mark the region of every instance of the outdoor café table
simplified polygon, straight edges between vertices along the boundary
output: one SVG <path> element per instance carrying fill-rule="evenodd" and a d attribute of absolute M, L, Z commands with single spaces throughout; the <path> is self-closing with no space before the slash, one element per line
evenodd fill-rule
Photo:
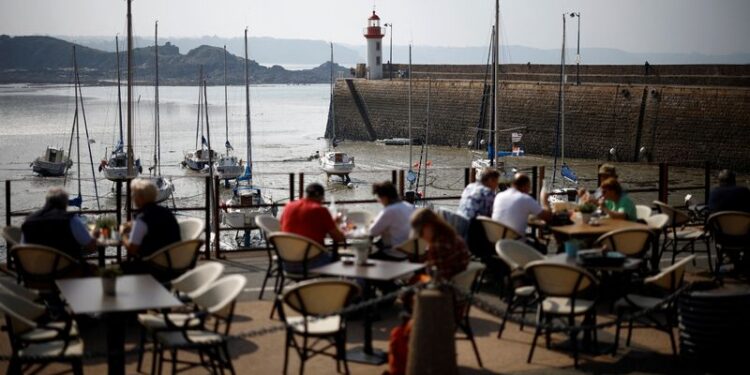
<path fill-rule="evenodd" d="M 368 259 L 367 265 L 361 266 L 354 264 L 346 264 L 341 260 L 310 270 L 310 272 L 322 275 L 360 279 L 364 282 L 363 300 L 367 301 L 373 297 L 370 281 L 390 281 L 408 275 L 425 267 L 422 263 L 399 262 L 382 260 Z M 374 350 L 372 346 L 372 318 L 369 310 L 364 315 L 364 346 L 347 351 L 347 360 L 362 363 L 378 365 L 385 363 L 387 359 L 386 354 L 381 351 Z"/>
<path fill-rule="evenodd" d="M 568 240 L 573 238 L 587 240 L 586 246 L 591 246 L 598 237 L 611 231 L 623 229 L 628 229 L 633 228 L 651 230 L 648 225 L 632 221 L 608 218 L 599 219 L 599 225 L 592 225 L 583 223 L 580 217 L 573 217 L 574 224 L 568 225 L 549 227 L 554 234 L 558 244 L 558 253 L 562 248 L 563 243 Z M 658 262 L 658 242 L 652 245 L 652 256 L 651 263 L 653 268 L 654 263 Z"/>
<path fill-rule="evenodd" d="M 117 278 L 116 293 L 113 297 L 103 294 L 101 278 L 95 277 L 65 279 L 55 281 L 63 298 L 75 315 L 100 314 L 105 321 L 107 332 L 108 374 L 125 374 L 124 352 L 125 330 L 124 318 L 126 314 L 153 309 L 162 309 L 182 306 L 181 302 L 150 275 L 126 275 Z"/>

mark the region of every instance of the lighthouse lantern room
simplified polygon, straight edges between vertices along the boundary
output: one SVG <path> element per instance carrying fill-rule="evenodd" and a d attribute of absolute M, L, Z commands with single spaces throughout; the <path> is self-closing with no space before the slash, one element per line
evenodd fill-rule
<path fill-rule="evenodd" d="M 382 79 L 383 75 L 382 58 L 382 39 L 384 36 L 384 28 L 380 27 L 380 18 L 373 9 L 372 15 L 368 20 L 368 25 L 364 30 L 364 36 L 367 40 L 367 62 L 368 78 L 373 80 L 378 79 Z"/>

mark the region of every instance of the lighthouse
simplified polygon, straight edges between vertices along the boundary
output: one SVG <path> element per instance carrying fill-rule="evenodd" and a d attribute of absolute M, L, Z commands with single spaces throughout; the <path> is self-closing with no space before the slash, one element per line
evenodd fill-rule
<path fill-rule="evenodd" d="M 372 15 L 368 20 L 368 25 L 364 30 L 364 36 L 367 40 L 367 60 L 368 78 L 373 80 L 382 79 L 383 74 L 382 61 L 382 39 L 384 36 L 384 29 L 380 27 L 380 19 L 373 9 Z"/>

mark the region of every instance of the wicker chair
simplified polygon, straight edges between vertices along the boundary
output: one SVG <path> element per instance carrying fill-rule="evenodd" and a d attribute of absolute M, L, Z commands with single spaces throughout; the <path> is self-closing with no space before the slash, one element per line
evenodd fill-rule
<path fill-rule="evenodd" d="M 714 239 L 717 256 L 715 269 L 716 275 L 720 275 L 719 271 L 721 266 L 724 262 L 725 256 L 728 255 L 733 258 L 739 258 L 743 252 L 745 257 L 750 256 L 748 252 L 750 249 L 750 214 L 744 212 L 732 211 L 725 211 L 712 214 L 708 219 L 707 226 L 711 233 Z"/>
<path fill-rule="evenodd" d="M 501 322 L 497 337 L 501 338 L 504 330 L 506 321 L 515 310 L 521 307 L 521 313 L 522 321 L 519 328 L 523 330 L 526 313 L 536 300 L 535 295 L 535 289 L 533 285 L 527 285 L 529 281 L 524 270 L 525 265 L 534 261 L 543 260 L 545 256 L 532 247 L 518 240 L 501 240 L 496 243 L 496 251 L 500 259 L 504 261 L 510 270 L 510 283 L 506 283 L 513 289 L 505 294 L 508 298 L 506 310 Z"/>
<path fill-rule="evenodd" d="M 410 238 L 404 242 L 394 247 L 394 249 L 406 255 L 409 260 L 416 263 L 423 262 L 427 251 L 427 247 L 428 243 L 424 240 L 420 238 Z"/>
<path fill-rule="evenodd" d="M 261 229 L 261 233 L 264 239 L 265 239 L 268 264 L 260 292 L 258 298 L 262 300 L 268 280 L 273 277 L 276 290 L 278 287 L 278 281 L 280 274 L 277 257 L 275 255 L 269 237 L 272 233 L 279 232 L 281 231 L 281 226 L 279 220 L 272 216 L 268 215 L 260 215 L 255 217 L 255 224 Z"/>
<path fill-rule="evenodd" d="M 567 323 L 566 330 L 572 330 L 570 334 L 574 353 L 574 365 L 578 367 L 578 357 L 577 336 L 580 329 L 576 322 L 575 317 L 583 316 L 583 325 L 590 324 L 596 324 L 596 313 L 595 304 L 599 280 L 587 271 L 579 267 L 565 264 L 542 261 L 534 261 L 526 265 L 525 270 L 533 280 L 540 300 L 537 317 L 537 325 L 527 361 L 531 362 L 538 337 L 544 329 L 549 349 L 549 338 L 552 328 L 548 326 L 554 318 L 563 318 Z M 596 344 L 597 331 L 593 329 L 593 339 Z"/>
<path fill-rule="evenodd" d="M 709 233 L 701 226 L 689 226 L 690 222 L 690 217 L 688 213 L 674 208 L 663 202 L 657 201 L 653 201 L 654 205 L 656 205 L 661 212 L 669 216 L 670 220 L 666 227 L 666 231 L 665 240 L 662 247 L 662 254 L 671 244 L 672 250 L 672 264 L 674 264 L 678 253 L 689 251 L 695 255 L 695 245 L 696 241 L 703 241 L 706 246 L 706 252 L 708 257 L 709 269 L 713 269 L 709 239 Z M 682 247 L 678 247 L 681 242 L 686 244 Z"/>
<path fill-rule="evenodd" d="M 195 267 L 199 253 L 199 249 L 204 244 L 203 240 L 197 239 L 192 239 L 175 243 L 167 246 L 141 259 L 144 266 L 156 279 L 163 283 L 175 279 L 191 269 Z"/>
<path fill-rule="evenodd" d="M 301 282 L 291 287 L 276 299 L 281 319 L 287 325 L 283 373 L 286 374 L 288 366 L 289 349 L 294 348 L 301 360 L 300 375 L 304 372 L 305 362 L 313 356 L 320 354 L 327 355 L 335 358 L 338 372 L 342 361 L 345 373 L 349 373 L 346 355 L 346 323 L 345 316 L 335 314 L 351 303 L 352 299 L 360 293 L 360 287 L 355 283 L 350 281 L 333 279 L 318 279 Z M 315 347 L 323 340 L 328 341 L 328 345 L 321 347 Z M 327 352 L 331 347 L 335 348 L 335 355 Z M 301 336 L 301 343 L 297 340 Z"/>
<path fill-rule="evenodd" d="M 595 241 L 595 245 L 605 247 L 612 251 L 616 251 L 630 257 L 635 257 L 642 258 L 652 245 L 653 237 L 652 231 L 648 229 L 632 228 L 626 228 L 609 232 L 601 236 Z"/>
<path fill-rule="evenodd" d="M 487 217 L 482 216 L 478 216 L 477 219 L 482 224 L 489 242 L 494 244 L 498 241 L 504 239 L 510 239 L 514 240 L 522 237 L 522 234 L 517 233 L 517 232 L 508 226 L 500 222 Z"/>
<path fill-rule="evenodd" d="M 474 338 L 474 334 L 470 322 L 470 318 L 471 300 L 478 291 L 479 281 L 482 273 L 487 266 L 479 262 L 470 262 L 465 270 L 455 275 L 451 280 L 452 285 L 464 294 L 470 296 L 468 298 L 454 294 L 454 303 L 457 308 L 458 317 L 456 316 L 457 327 L 461 329 L 467 337 L 464 338 L 471 342 L 479 367 L 483 367 L 482 362 L 478 348 Z"/>
<path fill-rule="evenodd" d="M 182 240 L 188 240 L 199 239 L 204 232 L 205 228 L 205 224 L 203 220 L 196 218 L 190 218 L 183 220 L 178 223 L 180 230 Z"/>
<path fill-rule="evenodd" d="M 72 276 L 83 269 L 83 265 L 71 256 L 56 249 L 40 245 L 25 244 L 12 247 L 11 254 L 16 266 L 18 281 L 28 288 L 36 289 L 43 293 L 52 293 L 56 291 L 55 280 Z"/>
<path fill-rule="evenodd" d="M 615 339 L 615 354 L 619 341 L 621 323 L 626 318 L 625 313 L 630 312 L 628 319 L 628 335 L 625 345 L 629 346 L 634 325 L 634 314 L 643 311 L 652 311 L 647 315 L 640 318 L 644 323 L 640 327 L 654 327 L 665 332 L 669 335 L 673 355 L 677 354 L 676 345 L 672 329 L 677 326 L 676 307 L 676 300 L 668 302 L 661 298 L 637 294 L 628 294 L 623 298 L 617 301 L 615 305 L 617 313 L 617 325 Z M 647 287 L 655 287 L 668 296 L 680 288 L 683 284 L 685 269 L 688 263 L 692 261 L 695 255 L 690 255 L 662 271 L 658 274 L 645 279 L 643 285 Z M 665 323 L 660 322 L 655 316 L 659 314 L 665 315 Z"/>

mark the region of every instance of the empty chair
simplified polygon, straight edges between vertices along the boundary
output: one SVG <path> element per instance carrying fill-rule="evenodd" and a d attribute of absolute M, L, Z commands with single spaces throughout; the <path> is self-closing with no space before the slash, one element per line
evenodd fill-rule
<path fill-rule="evenodd" d="M 651 207 L 644 205 L 636 205 L 636 213 L 637 219 L 641 220 L 645 220 L 652 215 L 652 211 Z"/>
<path fill-rule="evenodd" d="M 17 275 L 20 282 L 28 288 L 38 289 L 41 292 L 51 292 L 56 291 L 55 280 L 71 276 L 81 272 L 82 266 L 77 260 L 62 252 L 56 249 L 40 245 L 16 245 L 11 251 L 16 265 Z"/>
<path fill-rule="evenodd" d="M 529 281 L 525 274 L 524 267 L 532 261 L 543 260 L 545 256 L 532 247 L 521 241 L 515 240 L 501 240 L 496 243 L 496 251 L 501 260 L 506 263 L 510 271 L 509 276 L 510 280 L 507 284 L 512 290 L 505 294 L 508 298 L 506 311 L 502 319 L 497 338 L 501 338 L 507 318 L 517 310 L 520 306 L 522 319 L 525 319 L 527 309 L 532 305 L 535 299 L 535 289 L 532 285 L 528 285 Z M 523 320 L 520 326 L 521 331 L 524 326 Z"/>
<path fill-rule="evenodd" d="M 661 241 L 661 237 L 666 235 L 666 227 L 670 221 L 670 219 L 668 215 L 662 213 L 658 213 L 648 217 L 644 220 L 654 234 L 655 247 L 652 254 L 651 261 L 651 270 L 658 270 L 661 254 L 658 245 Z M 665 237 L 664 241 L 666 241 Z"/>
<path fill-rule="evenodd" d="M 481 262 L 470 262 L 465 270 L 455 275 L 451 280 L 452 285 L 464 295 L 458 295 L 454 294 L 455 299 L 454 302 L 457 314 L 456 319 L 457 327 L 461 329 L 466 336 L 465 338 L 471 342 L 479 367 L 483 366 L 478 348 L 474 338 L 474 334 L 471 326 L 469 317 L 471 306 L 471 301 L 478 290 L 479 285 L 478 280 L 480 280 L 482 273 L 486 267 Z"/>
<path fill-rule="evenodd" d="M 710 230 L 715 242 L 715 246 L 717 254 L 716 266 L 715 271 L 718 276 L 721 265 L 724 263 L 725 256 L 729 255 L 731 259 L 738 260 L 744 251 L 744 257 L 748 256 L 747 252 L 750 248 L 750 214 L 744 212 L 734 211 L 724 211 L 712 214 L 707 221 L 707 228 Z"/>
<path fill-rule="evenodd" d="M 283 373 L 286 374 L 288 366 L 289 349 L 294 348 L 301 360 L 300 374 L 304 373 L 305 361 L 318 353 L 333 357 L 337 362 L 337 371 L 340 371 L 340 363 L 343 362 L 345 373 L 349 373 L 346 356 L 346 322 L 345 317 L 336 313 L 350 304 L 353 298 L 360 294 L 360 287 L 354 282 L 336 279 L 318 279 L 306 281 L 296 284 L 288 289 L 277 299 L 278 309 L 282 320 L 287 325 Z M 321 347 L 315 346 L 322 342 L 328 342 L 327 346 Z M 335 348 L 335 354 L 326 351 L 331 348 Z"/>
<path fill-rule="evenodd" d="M 648 315 L 640 316 L 641 327 L 654 327 L 669 334 L 672 351 L 675 356 L 677 352 L 673 331 L 677 324 L 676 299 L 668 302 L 665 298 L 677 291 L 683 285 L 685 270 L 688 263 L 692 261 L 695 255 L 690 255 L 662 271 L 658 274 L 647 278 L 643 281 L 644 286 L 659 289 L 664 294 L 662 298 L 636 294 L 628 294 L 623 298 L 617 301 L 615 305 L 617 312 L 617 325 L 615 339 L 615 352 L 619 343 L 619 337 L 622 320 L 628 319 L 628 334 L 625 345 L 629 346 L 634 325 L 634 317 L 640 313 L 647 311 Z M 663 324 L 656 315 L 662 315 L 665 321 Z M 625 313 L 631 313 L 627 317 Z"/>
<path fill-rule="evenodd" d="M 184 296 L 190 299 L 200 294 L 212 284 L 216 280 L 220 277 L 224 270 L 224 264 L 217 262 L 207 262 L 197 266 L 170 282 L 173 291 L 179 295 Z"/>
<path fill-rule="evenodd" d="M 37 301 L 40 297 L 38 291 L 24 287 L 10 280 L 4 278 L 0 280 L 0 292 L 4 292 L 16 295 L 29 301 Z"/>
<path fill-rule="evenodd" d="M 567 322 L 567 329 L 575 328 L 583 325 L 596 324 L 596 314 L 595 305 L 599 280 L 583 268 L 565 264 L 542 261 L 529 262 L 525 267 L 526 271 L 533 280 L 540 300 L 537 313 L 537 325 L 527 361 L 531 362 L 539 335 L 545 330 L 547 334 L 547 345 L 549 349 L 549 334 L 552 329 L 549 325 L 553 318 L 564 318 Z M 578 355 L 577 338 L 579 330 L 574 329 L 570 334 L 574 355 L 574 365 L 578 367 Z M 584 316 L 581 325 L 577 325 L 575 319 L 579 316 Z M 592 330 L 593 339 L 596 343 L 596 330 Z"/>
<path fill-rule="evenodd" d="M 595 246 L 601 246 L 613 251 L 616 251 L 630 257 L 642 257 L 649 249 L 652 244 L 653 235 L 652 231 L 648 229 L 631 228 L 612 231 L 604 234 L 595 241 Z"/>
<path fill-rule="evenodd" d="M 156 333 L 156 358 L 154 363 L 158 365 L 158 373 L 161 373 L 164 360 L 164 352 L 169 350 L 172 373 L 186 369 L 177 369 L 178 364 L 187 364 L 191 367 L 198 366 L 211 366 L 211 371 L 215 365 L 220 365 L 222 374 L 226 367 L 232 374 L 236 374 L 229 354 L 226 337 L 229 333 L 233 321 L 236 302 L 237 298 L 246 285 L 246 278 L 241 275 L 229 275 L 218 280 L 193 299 L 197 309 L 188 324 L 183 320 L 175 322 L 168 318 L 164 320 L 168 327 Z M 201 358 L 208 357 L 208 361 L 201 360 L 197 363 L 178 361 L 178 350 L 196 350 L 201 354 Z"/>
<path fill-rule="evenodd" d="M 278 263 L 276 257 L 273 252 L 272 245 L 269 239 L 269 235 L 272 233 L 281 231 L 280 221 L 274 217 L 269 215 L 259 215 L 254 219 L 257 226 L 261 229 L 261 234 L 266 242 L 266 252 L 268 261 L 268 265 L 266 271 L 259 296 L 262 300 L 268 280 L 273 277 L 275 280 L 274 286 L 278 283 L 279 273 Z"/>
<path fill-rule="evenodd" d="M 514 230 L 508 226 L 500 222 L 487 217 L 482 216 L 478 216 L 477 219 L 482 225 L 486 233 L 487 239 L 490 243 L 494 244 L 498 241 L 504 239 L 517 239 L 523 237 L 523 235 L 518 233 Z"/>
<path fill-rule="evenodd" d="M 424 257 L 427 251 L 427 247 L 428 243 L 420 237 L 408 238 L 405 242 L 395 246 L 394 249 L 406 255 L 410 261 L 415 262 L 424 262 Z"/>
<path fill-rule="evenodd" d="M 180 276 L 187 271 L 195 267 L 199 253 L 199 249 L 204 244 L 203 240 L 197 239 L 192 239 L 178 242 L 167 246 L 145 257 L 141 260 L 146 270 L 161 282 L 167 282 Z"/>
<path fill-rule="evenodd" d="M 14 294 L 0 292 L 0 309 L 5 315 L 7 324 L 5 328 L 8 333 L 12 354 L 8 365 L 7 374 L 22 374 L 22 365 L 31 364 L 40 364 L 44 366 L 50 363 L 59 362 L 71 363 L 74 374 L 79 375 L 83 374 L 82 363 L 82 358 L 84 346 L 83 342 L 77 335 L 77 329 L 71 318 L 60 322 L 48 322 L 44 323 L 46 310 L 44 305 L 34 303 Z"/>
<path fill-rule="evenodd" d="M 654 203 L 661 212 L 669 216 L 669 221 L 666 227 L 665 238 L 662 248 L 662 254 L 670 245 L 672 249 L 672 264 L 674 264 L 677 253 L 688 251 L 695 255 L 695 242 L 699 240 L 704 241 L 708 259 L 709 269 L 713 269 L 709 242 L 707 233 L 702 226 L 687 226 L 690 222 L 690 216 L 685 212 L 674 208 L 663 202 L 658 201 L 654 201 Z M 679 247 L 680 242 L 686 243 L 683 247 Z"/>
<path fill-rule="evenodd" d="M 203 234 L 205 229 L 205 225 L 204 221 L 198 218 L 188 218 L 178 222 L 180 230 L 181 238 L 182 241 L 188 240 L 199 239 L 202 234 Z"/>
<path fill-rule="evenodd" d="M 220 262 L 206 262 L 187 272 L 178 278 L 171 281 L 172 290 L 179 296 L 190 301 L 200 295 L 206 290 L 211 287 L 216 280 L 220 277 L 225 267 Z M 168 325 L 166 321 L 168 319 L 181 324 L 190 324 L 197 325 L 199 322 L 192 313 L 180 312 L 171 312 L 166 314 L 162 313 L 146 313 L 138 315 L 138 320 L 141 325 L 140 346 L 137 370 L 140 372 L 142 364 L 143 354 L 143 349 L 146 343 L 147 333 L 150 333 L 150 337 L 153 343 L 156 331 L 167 329 Z"/>

